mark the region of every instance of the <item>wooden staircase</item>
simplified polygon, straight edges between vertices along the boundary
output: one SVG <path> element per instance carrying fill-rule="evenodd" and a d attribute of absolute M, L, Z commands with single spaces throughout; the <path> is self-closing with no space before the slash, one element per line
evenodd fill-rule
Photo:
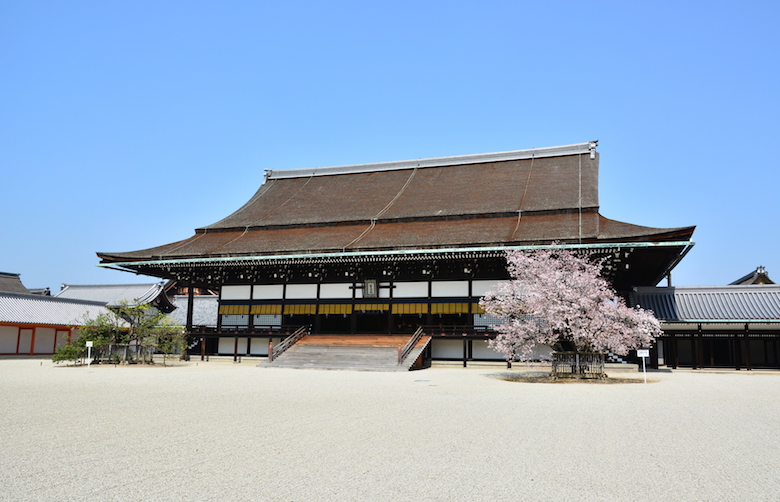
<path fill-rule="evenodd" d="M 258 366 L 273 367 L 331 369 L 374 371 L 410 371 L 430 341 L 431 336 L 422 336 L 414 345 L 408 356 L 399 364 L 399 347 L 405 346 L 411 339 L 412 335 L 341 335 L 306 335 L 279 356 L 274 361 L 263 361 Z"/>

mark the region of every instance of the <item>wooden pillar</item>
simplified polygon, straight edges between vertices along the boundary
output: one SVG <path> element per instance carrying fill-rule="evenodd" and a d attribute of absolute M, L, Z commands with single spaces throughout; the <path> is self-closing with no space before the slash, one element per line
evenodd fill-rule
<path fill-rule="evenodd" d="M 729 339 L 735 364 L 735 370 L 739 371 L 741 368 L 741 358 L 740 343 L 737 335 L 734 335 Z"/>
<path fill-rule="evenodd" d="M 37 326 L 33 326 L 31 335 L 30 346 L 30 350 L 29 354 L 33 356 L 35 348 L 36 334 Z"/>
<path fill-rule="evenodd" d="M 749 331 L 748 324 L 745 324 L 744 340 L 745 360 L 745 365 L 747 370 L 750 371 L 753 369 L 752 366 L 750 352 L 750 348 Z"/>
<path fill-rule="evenodd" d="M 206 338 L 204 335 L 201 339 L 201 361 L 205 360 L 206 344 Z"/>
<path fill-rule="evenodd" d="M 676 335 L 672 333 L 672 337 L 673 357 L 673 369 L 677 369 L 679 365 L 678 348 Z"/>
<path fill-rule="evenodd" d="M 468 341 L 464 339 L 463 342 L 463 367 L 467 367 L 467 359 Z"/>
<path fill-rule="evenodd" d="M 194 288 L 192 284 L 188 282 L 188 290 L 187 309 L 186 326 L 186 330 L 189 334 L 192 330 L 193 319 L 194 301 Z"/>
<path fill-rule="evenodd" d="M 659 356 L 658 345 L 660 343 L 664 343 L 660 340 L 656 340 L 656 343 L 651 346 L 650 350 L 649 363 L 649 367 L 656 370 L 659 366 L 658 357 Z"/>
<path fill-rule="evenodd" d="M 774 365 L 779 368 L 780 368 L 780 337 L 775 336 L 774 341 L 773 339 L 774 347 Z"/>
<path fill-rule="evenodd" d="M 234 357 L 233 361 L 236 362 L 238 357 L 237 352 L 238 347 L 238 343 L 239 337 L 236 335 L 234 338 Z"/>
<path fill-rule="evenodd" d="M 700 323 L 698 326 L 698 341 L 697 345 L 698 363 L 698 368 L 701 369 L 704 367 L 704 356 L 703 337 L 702 328 Z"/>

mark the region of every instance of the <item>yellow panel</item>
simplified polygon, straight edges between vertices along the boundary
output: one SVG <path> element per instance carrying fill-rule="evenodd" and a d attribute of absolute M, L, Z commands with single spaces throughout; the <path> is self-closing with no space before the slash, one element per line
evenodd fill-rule
<path fill-rule="evenodd" d="M 385 311 L 389 309 L 389 304 L 357 304 L 354 306 L 354 310 L 361 311 Z"/>
<path fill-rule="evenodd" d="M 394 304 L 392 307 L 392 313 L 397 314 L 424 314 L 428 312 L 428 303 L 405 303 L 403 304 Z"/>
<path fill-rule="evenodd" d="M 284 314 L 293 315 L 302 315 L 315 314 L 317 306 L 316 304 L 295 304 L 291 305 L 284 305 Z"/>
<path fill-rule="evenodd" d="M 219 308 L 219 314 L 224 315 L 244 315 L 249 313 L 249 305 L 221 305 Z"/>
<path fill-rule="evenodd" d="M 431 314 L 454 314 L 469 313 L 469 303 L 432 303 L 431 306 Z"/>
<path fill-rule="evenodd" d="M 319 314 L 352 314 L 352 304 L 323 304 L 319 306 Z"/>
<path fill-rule="evenodd" d="M 480 303 L 472 303 L 472 313 L 478 314 L 482 314 L 485 313 L 484 309 L 478 304 Z"/>
<path fill-rule="evenodd" d="M 251 308 L 251 313 L 255 315 L 276 315 L 282 313 L 282 306 L 278 304 L 262 304 L 260 305 L 253 305 Z"/>

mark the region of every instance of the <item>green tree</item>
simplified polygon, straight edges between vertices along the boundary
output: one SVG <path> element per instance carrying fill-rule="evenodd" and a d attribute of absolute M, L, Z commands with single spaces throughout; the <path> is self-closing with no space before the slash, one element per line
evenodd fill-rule
<path fill-rule="evenodd" d="M 59 348 L 53 357 L 54 361 L 70 360 L 75 362 L 86 354 L 86 341 L 92 341 L 94 354 L 97 359 L 108 359 L 118 362 L 130 362 L 134 359 L 129 348 L 137 347 L 135 356 L 142 362 L 151 364 L 153 350 L 158 350 L 164 354 L 164 365 L 168 356 L 183 351 L 186 337 L 183 327 L 175 325 L 166 314 L 159 312 L 149 304 L 136 304 L 124 301 L 114 307 L 110 307 L 106 313 L 102 313 L 93 319 L 86 319 L 79 330 L 80 337 L 68 345 Z"/>

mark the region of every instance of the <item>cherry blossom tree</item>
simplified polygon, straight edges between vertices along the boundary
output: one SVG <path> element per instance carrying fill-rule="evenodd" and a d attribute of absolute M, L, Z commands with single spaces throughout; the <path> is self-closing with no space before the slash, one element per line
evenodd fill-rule
<path fill-rule="evenodd" d="M 491 347 L 504 354 L 509 361 L 539 359 L 539 354 L 534 352 L 535 347 L 547 345 L 559 350 L 574 350 L 578 352 L 599 352 L 610 351 L 623 356 L 633 349 L 649 346 L 661 333 L 660 324 L 651 311 L 627 306 L 600 274 L 602 261 L 593 262 L 568 250 L 554 247 L 529 252 L 511 251 L 507 253 L 508 270 L 512 278 L 511 282 L 499 284 L 481 299 L 480 304 L 486 312 L 505 321 L 495 328 L 499 333 L 491 343 Z"/>

